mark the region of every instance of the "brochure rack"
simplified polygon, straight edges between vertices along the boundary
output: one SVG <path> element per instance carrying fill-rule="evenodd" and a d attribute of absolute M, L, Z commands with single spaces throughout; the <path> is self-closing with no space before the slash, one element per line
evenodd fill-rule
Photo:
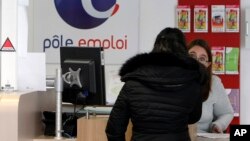
<path fill-rule="evenodd" d="M 240 0 L 229 0 L 231 1 L 225 0 L 218 0 L 214 1 L 208 0 L 178 0 L 178 5 L 186 5 L 190 6 L 191 12 L 191 20 L 190 27 L 191 27 L 190 31 L 191 32 L 185 33 L 187 40 L 188 43 L 194 39 L 201 38 L 207 40 L 211 47 L 212 46 L 219 46 L 240 48 L 240 30 L 237 32 L 227 32 L 226 30 L 223 32 L 212 32 L 211 21 L 211 10 L 212 5 L 225 5 L 226 8 L 226 5 L 238 5 L 240 8 Z M 208 28 L 207 32 L 195 32 L 194 27 L 194 9 L 195 5 L 206 5 L 208 8 Z M 225 74 L 217 74 L 221 79 L 226 89 L 238 89 L 239 91 L 240 85 L 240 73 L 235 74 L 229 74 L 223 73 Z M 239 116 L 235 116 L 231 124 L 239 124 Z M 240 68 L 239 64 L 240 60 L 239 59 L 238 66 L 238 71 L 240 72 Z M 238 15 L 238 20 L 240 16 L 240 12 Z M 238 27 L 240 25 L 239 21 L 238 23 Z M 240 58 L 239 55 L 238 58 Z"/>

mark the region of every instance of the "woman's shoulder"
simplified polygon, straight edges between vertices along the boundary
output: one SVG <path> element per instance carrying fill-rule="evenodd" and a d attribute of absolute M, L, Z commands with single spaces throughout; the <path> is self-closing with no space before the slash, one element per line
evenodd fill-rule
<path fill-rule="evenodd" d="M 212 77 L 212 83 L 219 83 L 220 82 L 221 84 L 221 78 L 218 76 L 213 74 Z"/>
<path fill-rule="evenodd" d="M 219 89 L 221 89 L 223 85 L 220 77 L 216 75 L 212 75 L 211 90 L 211 92 L 209 93 L 217 93 Z M 212 95 L 214 94 L 210 94 Z"/>
<path fill-rule="evenodd" d="M 219 93 L 220 94 L 225 92 L 225 89 L 222 81 L 220 77 L 215 75 L 212 75 L 212 82 L 211 89 L 212 93 Z M 218 94 L 217 95 L 218 97 Z"/>

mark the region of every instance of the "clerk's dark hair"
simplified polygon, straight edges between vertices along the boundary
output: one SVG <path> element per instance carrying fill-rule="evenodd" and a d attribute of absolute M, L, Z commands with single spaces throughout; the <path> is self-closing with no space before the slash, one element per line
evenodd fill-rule
<path fill-rule="evenodd" d="M 188 51 L 186 45 L 186 41 L 185 36 L 183 32 L 177 28 L 172 28 L 168 27 L 164 29 L 157 35 L 152 52 L 165 52 L 172 53 L 179 56 L 179 55 L 184 56 L 182 55 L 187 55 Z"/>
<path fill-rule="evenodd" d="M 207 41 L 206 41 L 203 39 L 196 39 L 192 41 L 191 41 L 188 46 L 188 50 L 189 50 L 195 46 L 198 46 L 204 49 L 206 52 L 208 56 L 208 62 L 212 62 L 212 54 L 210 46 Z M 206 83 L 204 88 L 203 89 L 203 101 L 204 101 L 208 98 L 209 94 L 210 90 L 211 92 L 211 88 L 212 72 L 212 65 L 211 65 L 206 68 L 208 75 L 208 79 Z"/>

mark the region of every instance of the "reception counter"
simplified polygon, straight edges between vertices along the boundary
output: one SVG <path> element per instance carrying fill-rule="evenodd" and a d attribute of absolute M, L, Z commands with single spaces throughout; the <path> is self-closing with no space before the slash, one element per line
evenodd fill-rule
<path fill-rule="evenodd" d="M 105 128 L 108 120 L 108 116 L 97 116 L 93 118 L 87 119 L 84 117 L 78 119 L 77 124 L 77 138 L 73 139 L 67 139 L 63 138 L 59 140 L 54 138 L 55 137 L 49 137 L 43 136 L 44 128 L 42 122 L 42 111 L 55 111 L 56 96 L 53 90 L 49 90 L 46 92 L 0 92 L 0 140 L 3 141 L 60 141 L 60 140 L 65 141 L 108 141 L 105 132 Z M 192 136 L 196 134 L 191 134 L 192 141 L 229 141 L 229 138 L 214 139 Z M 129 141 L 132 133 L 132 126 L 133 125 L 129 124 L 128 129 L 126 133 L 126 140 Z M 189 129 L 193 129 L 191 125 Z"/>
<path fill-rule="evenodd" d="M 55 96 L 41 92 L 36 92 L 32 91 L 28 92 L 6 92 L 0 91 L 0 140 L 3 141 L 32 141 L 33 139 L 34 138 L 43 134 L 43 128 L 41 120 L 42 118 L 42 111 L 44 110 L 48 110 L 55 109 L 55 106 L 53 101 L 55 100 Z"/>
<path fill-rule="evenodd" d="M 108 141 L 105 132 L 105 128 L 108 120 L 108 116 L 100 116 L 98 117 L 91 117 L 88 119 L 87 119 L 84 117 L 80 118 L 77 122 L 77 141 Z M 193 130 L 197 129 L 195 125 L 189 125 L 189 130 L 190 136 L 192 141 L 229 141 L 229 138 L 208 138 L 204 137 L 196 136 L 196 132 Z M 132 125 L 130 121 L 126 133 L 126 141 L 130 141 L 130 140 L 132 133 Z"/>

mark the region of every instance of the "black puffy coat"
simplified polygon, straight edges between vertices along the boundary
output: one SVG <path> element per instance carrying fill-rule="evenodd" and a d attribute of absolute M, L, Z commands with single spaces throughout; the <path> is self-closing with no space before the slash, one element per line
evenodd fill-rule
<path fill-rule="evenodd" d="M 122 67 L 120 71 L 121 80 L 125 82 L 125 83 L 112 109 L 106 129 L 106 133 L 109 141 L 125 141 L 125 134 L 129 120 L 131 119 L 133 126 L 133 130 L 132 141 L 189 141 L 188 129 L 188 125 L 196 122 L 200 119 L 202 106 L 202 98 L 201 91 L 202 85 L 206 78 L 205 69 L 195 60 L 189 57 L 178 57 L 172 54 L 160 53 L 150 53 L 148 54 L 140 54 L 128 60 Z"/>

